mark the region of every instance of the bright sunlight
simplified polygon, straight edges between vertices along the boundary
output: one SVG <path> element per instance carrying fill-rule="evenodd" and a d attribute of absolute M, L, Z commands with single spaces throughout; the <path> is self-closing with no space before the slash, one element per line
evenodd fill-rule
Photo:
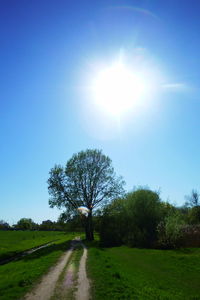
<path fill-rule="evenodd" d="M 154 88 L 153 81 L 151 77 L 147 72 L 135 70 L 132 69 L 120 62 L 118 62 L 98 72 L 94 79 L 92 87 L 94 100 L 101 110 L 111 115 L 119 116 L 125 113 L 131 109 L 138 104 L 138 102 L 142 101 L 151 94 Z"/>

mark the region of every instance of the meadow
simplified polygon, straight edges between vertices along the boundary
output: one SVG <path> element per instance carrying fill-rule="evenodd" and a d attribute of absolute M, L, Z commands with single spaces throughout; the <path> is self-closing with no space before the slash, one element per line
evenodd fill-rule
<path fill-rule="evenodd" d="M 88 269 L 89 276 L 92 280 L 92 299 L 96 300 L 107 299 L 182 299 L 191 299 L 195 300 L 200 299 L 200 249 L 194 248 L 178 250 L 159 250 L 131 248 L 124 246 L 109 248 L 101 248 L 94 242 L 89 244 Z"/>
<path fill-rule="evenodd" d="M 91 295 L 93 300 L 112 299 L 142 299 L 157 299 L 164 300 L 179 299 L 200 300 L 200 248 L 185 248 L 177 250 L 161 250 L 132 248 L 125 246 L 106 248 L 99 247 L 99 237 L 95 234 L 95 241 L 91 242 L 85 242 L 88 248 L 87 272 L 91 282 Z M 40 280 L 41 276 L 47 272 L 51 266 L 55 264 L 59 258 L 70 246 L 70 242 L 75 236 L 80 235 L 76 233 L 52 232 L 28 232 L 0 232 L 2 238 L 1 249 L 1 254 L 6 256 L 6 248 L 8 253 L 14 253 L 46 243 L 55 240 L 51 244 L 29 255 L 22 257 L 17 260 L 0 266 L 0 300 L 15 299 L 20 299 Z"/>
<path fill-rule="evenodd" d="M 51 231 L 0 231 L 0 260 L 11 257 L 23 251 L 43 245 L 47 243 L 62 240 L 65 235 L 63 232 Z"/>
<path fill-rule="evenodd" d="M 15 232 L 12 231 L 0 232 L 1 244 L 1 252 L 2 258 L 12 254 L 47 243 L 54 240 L 54 242 L 46 247 L 39 250 L 29 255 L 22 257 L 17 260 L 0 266 L 0 300 L 15 299 L 20 299 L 27 291 L 31 289 L 41 276 L 47 272 L 52 265 L 56 263 L 58 259 L 70 246 L 70 242 L 77 234 L 73 233 L 71 234 L 67 234 L 63 232 L 46 232 L 34 231 L 30 232 L 26 231 L 22 232 L 18 231 Z"/>

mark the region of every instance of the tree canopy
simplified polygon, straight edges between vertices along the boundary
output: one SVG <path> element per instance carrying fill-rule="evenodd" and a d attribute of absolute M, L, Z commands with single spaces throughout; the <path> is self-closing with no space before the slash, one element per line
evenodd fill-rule
<path fill-rule="evenodd" d="M 66 215 L 73 215 L 76 213 L 79 206 L 86 206 L 90 211 L 89 215 L 85 219 L 85 223 L 86 239 L 93 240 L 92 215 L 92 211 L 97 207 L 118 196 L 123 194 L 123 186 L 124 182 L 121 177 L 117 177 L 112 166 L 111 159 L 103 154 L 101 150 L 93 150 L 89 149 L 73 155 L 71 159 L 67 161 L 65 168 L 60 165 L 55 165 L 55 167 L 50 170 L 50 176 L 48 180 L 48 189 L 51 196 L 49 201 L 50 207 L 64 208 L 66 212 Z"/>
<path fill-rule="evenodd" d="M 100 235 L 102 243 L 106 246 L 113 246 L 120 245 L 124 243 L 131 246 L 142 247 L 149 247 L 153 245 L 156 239 L 156 229 L 158 225 L 162 218 L 162 208 L 160 200 L 159 194 L 146 188 L 140 188 L 136 190 L 127 194 L 124 198 L 120 199 L 116 199 L 104 209 L 103 215 L 101 219 L 100 230 Z"/>

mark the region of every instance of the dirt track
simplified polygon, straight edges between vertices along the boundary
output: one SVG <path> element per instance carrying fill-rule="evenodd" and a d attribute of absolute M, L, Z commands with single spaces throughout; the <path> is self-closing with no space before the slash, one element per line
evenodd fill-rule
<path fill-rule="evenodd" d="M 25 296 L 24 300 L 49 300 L 54 297 L 54 294 L 60 274 L 62 273 L 66 266 L 69 262 L 72 254 L 74 250 L 77 245 L 81 245 L 84 249 L 84 251 L 80 261 L 78 273 L 78 280 L 77 291 L 75 294 L 75 300 L 85 300 L 89 299 L 89 281 L 87 277 L 86 270 L 87 249 L 81 241 L 80 238 L 76 238 L 72 243 L 71 248 L 63 255 L 59 261 L 56 266 L 52 267 L 48 273 L 44 276 L 39 284 L 30 292 Z M 71 280 L 72 282 L 72 271 L 69 266 L 66 271 L 65 281 L 62 285 L 62 289 L 65 289 L 65 295 L 67 291 L 67 289 L 71 286 L 67 283 Z M 63 292 L 59 295 L 59 300 L 61 300 Z M 76 288 L 76 284 L 74 281 L 73 283 Z"/>
<path fill-rule="evenodd" d="M 76 300 L 88 300 L 89 298 L 89 281 L 87 277 L 86 270 L 87 251 L 87 248 L 82 244 L 84 248 L 84 251 L 82 257 L 80 261 L 78 277 L 78 289 L 76 295 Z"/>

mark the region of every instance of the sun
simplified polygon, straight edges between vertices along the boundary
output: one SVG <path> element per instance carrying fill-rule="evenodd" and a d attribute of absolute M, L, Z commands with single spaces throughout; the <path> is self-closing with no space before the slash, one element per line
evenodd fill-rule
<path fill-rule="evenodd" d="M 123 114 L 131 109 L 141 101 L 149 94 L 152 87 L 152 85 L 144 72 L 137 71 L 130 68 L 121 62 L 118 62 L 98 72 L 94 78 L 92 86 L 93 98 L 96 104 L 102 111 L 111 115 L 118 116 Z"/>

